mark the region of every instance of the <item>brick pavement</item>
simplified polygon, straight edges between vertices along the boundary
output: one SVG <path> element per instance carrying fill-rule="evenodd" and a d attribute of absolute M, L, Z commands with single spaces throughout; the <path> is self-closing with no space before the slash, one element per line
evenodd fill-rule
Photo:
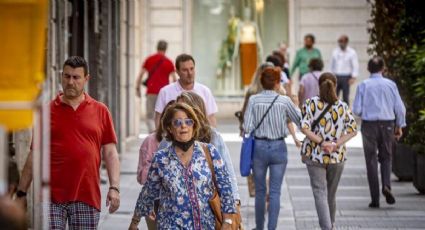
<path fill-rule="evenodd" d="M 337 229 L 425 229 L 425 196 L 418 195 L 411 182 L 398 182 L 393 177 L 393 191 L 398 203 L 392 206 L 387 205 L 381 196 L 381 209 L 373 210 L 367 207 L 370 200 L 362 149 L 358 147 L 358 143 L 352 143 L 349 149 L 349 155 L 337 194 Z M 297 150 L 293 144 L 288 144 L 289 156 L 289 162 L 282 190 L 281 207 L 278 229 L 318 229 L 318 222 L 308 176 L 305 166 L 300 162 Z M 122 156 L 121 193 L 121 206 L 118 212 L 112 215 L 106 213 L 106 208 L 102 208 L 101 220 L 98 229 L 127 229 L 140 188 L 136 180 L 136 172 L 138 156 L 137 152 L 140 139 L 132 144 Z M 254 199 L 248 197 L 246 178 L 239 177 L 238 181 L 243 204 L 242 213 L 246 229 L 249 230 L 255 227 L 254 210 Z M 236 138 L 236 125 L 228 123 L 218 128 L 225 133 L 225 139 L 231 152 L 234 165 L 238 171 L 240 142 Z M 102 185 L 102 196 L 104 200 L 107 187 Z M 141 222 L 138 229 L 146 229 L 145 224 Z"/>

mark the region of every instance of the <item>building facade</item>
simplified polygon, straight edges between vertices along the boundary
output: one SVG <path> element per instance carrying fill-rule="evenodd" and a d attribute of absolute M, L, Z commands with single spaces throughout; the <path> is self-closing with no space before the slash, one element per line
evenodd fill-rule
<path fill-rule="evenodd" d="M 259 26 L 262 47 L 261 54 L 263 58 L 272 51 L 277 49 L 277 44 L 282 41 L 288 44 L 290 61 L 294 58 L 296 50 L 303 46 L 303 38 L 306 33 L 313 33 L 316 37 L 316 47 L 321 50 L 325 65 L 325 71 L 328 67 L 332 50 L 337 46 L 337 38 L 344 33 L 350 37 L 350 46 L 357 50 L 360 63 L 360 73 L 359 80 L 367 78 L 366 64 L 368 57 L 367 50 L 369 37 L 367 31 L 368 22 L 370 15 L 370 6 L 367 1 L 347 0 L 325 0 L 321 1 L 309 0 L 204 0 L 197 1 L 192 0 L 141 0 L 143 6 L 142 15 L 142 51 L 141 56 L 145 57 L 154 51 L 156 42 L 160 39 L 167 39 L 170 43 L 170 50 L 167 54 L 173 59 L 180 53 L 185 52 L 193 54 L 197 62 L 197 79 L 211 88 L 218 96 L 234 96 L 243 94 L 243 89 L 235 93 L 232 89 L 220 90 L 220 79 L 216 75 L 220 46 L 228 31 L 228 21 L 231 17 L 232 7 L 236 16 L 243 20 L 243 8 L 249 7 L 252 13 L 250 19 Z M 355 96 L 353 89 L 351 97 Z M 293 90 L 297 89 L 296 83 Z"/>
<path fill-rule="evenodd" d="M 235 108 L 240 108 L 244 91 L 240 76 L 238 52 L 229 52 L 229 72 L 225 75 L 219 76 L 220 50 L 227 38 L 238 40 L 238 36 L 232 37 L 232 20 L 236 18 L 239 24 L 250 24 L 255 31 L 258 57 L 258 62 L 278 47 L 278 43 L 283 41 L 289 45 L 289 58 L 290 64 L 297 49 L 302 47 L 304 34 L 311 33 L 316 34 L 316 47 L 320 49 L 327 69 L 332 50 L 337 44 L 337 37 L 346 33 L 350 38 L 350 46 L 357 50 L 360 61 L 360 81 L 368 76 L 366 70 L 368 39 L 367 29 L 370 12 L 370 7 L 366 1 L 350 0 L 154 0 L 111 0 L 107 1 L 95 0 L 90 1 L 78 0 L 50 0 L 49 19 L 47 27 L 48 39 L 46 50 L 47 93 L 51 99 L 61 90 L 59 78 L 63 62 L 71 55 L 84 56 L 88 61 L 91 78 L 87 89 L 88 93 L 96 99 L 105 103 L 111 111 L 119 141 L 119 151 L 124 152 L 128 141 L 138 135 L 140 130 L 140 118 L 144 115 L 143 101 L 135 97 L 135 80 L 140 70 L 141 62 L 148 56 L 156 51 L 156 42 L 161 39 L 167 40 L 170 45 L 166 55 L 173 59 L 180 53 L 190 53 L 196 58 L 197 80 L 211 88 L 217 99 L 227 103 L 219 103 L 221 113 L 226 116 L 234 113 Z M 31 131 L 28 130 L 14 133 L 14 138 L 18 168 L 22 170 L 31 139 Z M 35 185 L 36 193 L 41 193 L 41 181 Z M 35 210 L 34 219 L 41 221 L 39 217 L 40 210 Z M 297 90 L 296 83 L 293 90 Z"/>
<path fill-rule="evenodd" d="M 33 229 L 42 229 L 47 228 L 46 210 L 40 204 L 49 199 L 49 126 L 49 115 L 47 103 L 55 97 L 61 90 L 60 77 L 64 61 L 70 56 L 76 55 L 84 57 L 88 61 L 90 78 L 86 91 L 94 98 L 106 104 L 112 115 L 118 140 L 118 151 L 121 153 L 125 152 L 127 142 L 136 137 L 139 132 L 139 118 L 138 114 L 140 103 L 135 97 L 134 88 L 134 82 L 137 74 L 141 51 L 141 11 L 143 7 L 140 0 L 112 0 L 108 1 L 94 0 L 90 1 L 78 0 L 50 0 L 48 8 L 48 21 L 46 25 L 47 40 L 45 49 L 46 59 L 46 77 L 41 96 L 44 105 L 35 111 L 34 126 L 30 129 L 13 132 L 10 145 L 16 154 L 13 158 L 17 164 L 20 173 L 23 169 L 32 141 L 34 142 L 33 151 L 34 180 L 28 199 L 28 218 Z"/>

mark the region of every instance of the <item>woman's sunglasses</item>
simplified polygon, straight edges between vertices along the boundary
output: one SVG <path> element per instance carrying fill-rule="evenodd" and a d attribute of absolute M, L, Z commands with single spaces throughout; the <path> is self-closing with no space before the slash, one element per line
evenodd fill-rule
<path fill-rule="evenodd" d="M 182 124 L 186 124 L 185 125 L 190 127 L 194 125 L 194 123 L 193 119 L 187 118 L 185 119 L 177 119 L 172 122 L 172 123 L 175 128 L 178 128 L 184 125 Z"/>

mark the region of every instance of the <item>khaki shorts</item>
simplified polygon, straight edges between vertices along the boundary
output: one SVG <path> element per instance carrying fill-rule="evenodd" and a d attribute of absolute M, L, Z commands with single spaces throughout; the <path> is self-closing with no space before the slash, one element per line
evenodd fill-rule
<path fill-rule="evenodd" d="M 146 118 L 152 120 L 154 119 L 155 115 L 155 106 L 158 95 L 156 94 L 147 94 L 146 97 Z"/>

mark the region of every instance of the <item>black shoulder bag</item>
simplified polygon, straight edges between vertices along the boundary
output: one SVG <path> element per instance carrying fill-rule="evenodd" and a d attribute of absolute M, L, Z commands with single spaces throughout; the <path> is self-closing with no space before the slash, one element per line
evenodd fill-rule
<path fill-rule="evenodd" d="M 306 136 L 302 142 L 301 153 L 302 156 L 306 156 L 308 157 L 310 156 L 313 149 L 310 143 L 312 142 L 310 141 Z M 327 112 L 329 111 L 333 104 L 329 103 L 316 120 L 314 120 L 310 128 L 311 131 L 314 131 L 316 127 Z M 303 161 L 304 163 L 304 160 Z"/>

